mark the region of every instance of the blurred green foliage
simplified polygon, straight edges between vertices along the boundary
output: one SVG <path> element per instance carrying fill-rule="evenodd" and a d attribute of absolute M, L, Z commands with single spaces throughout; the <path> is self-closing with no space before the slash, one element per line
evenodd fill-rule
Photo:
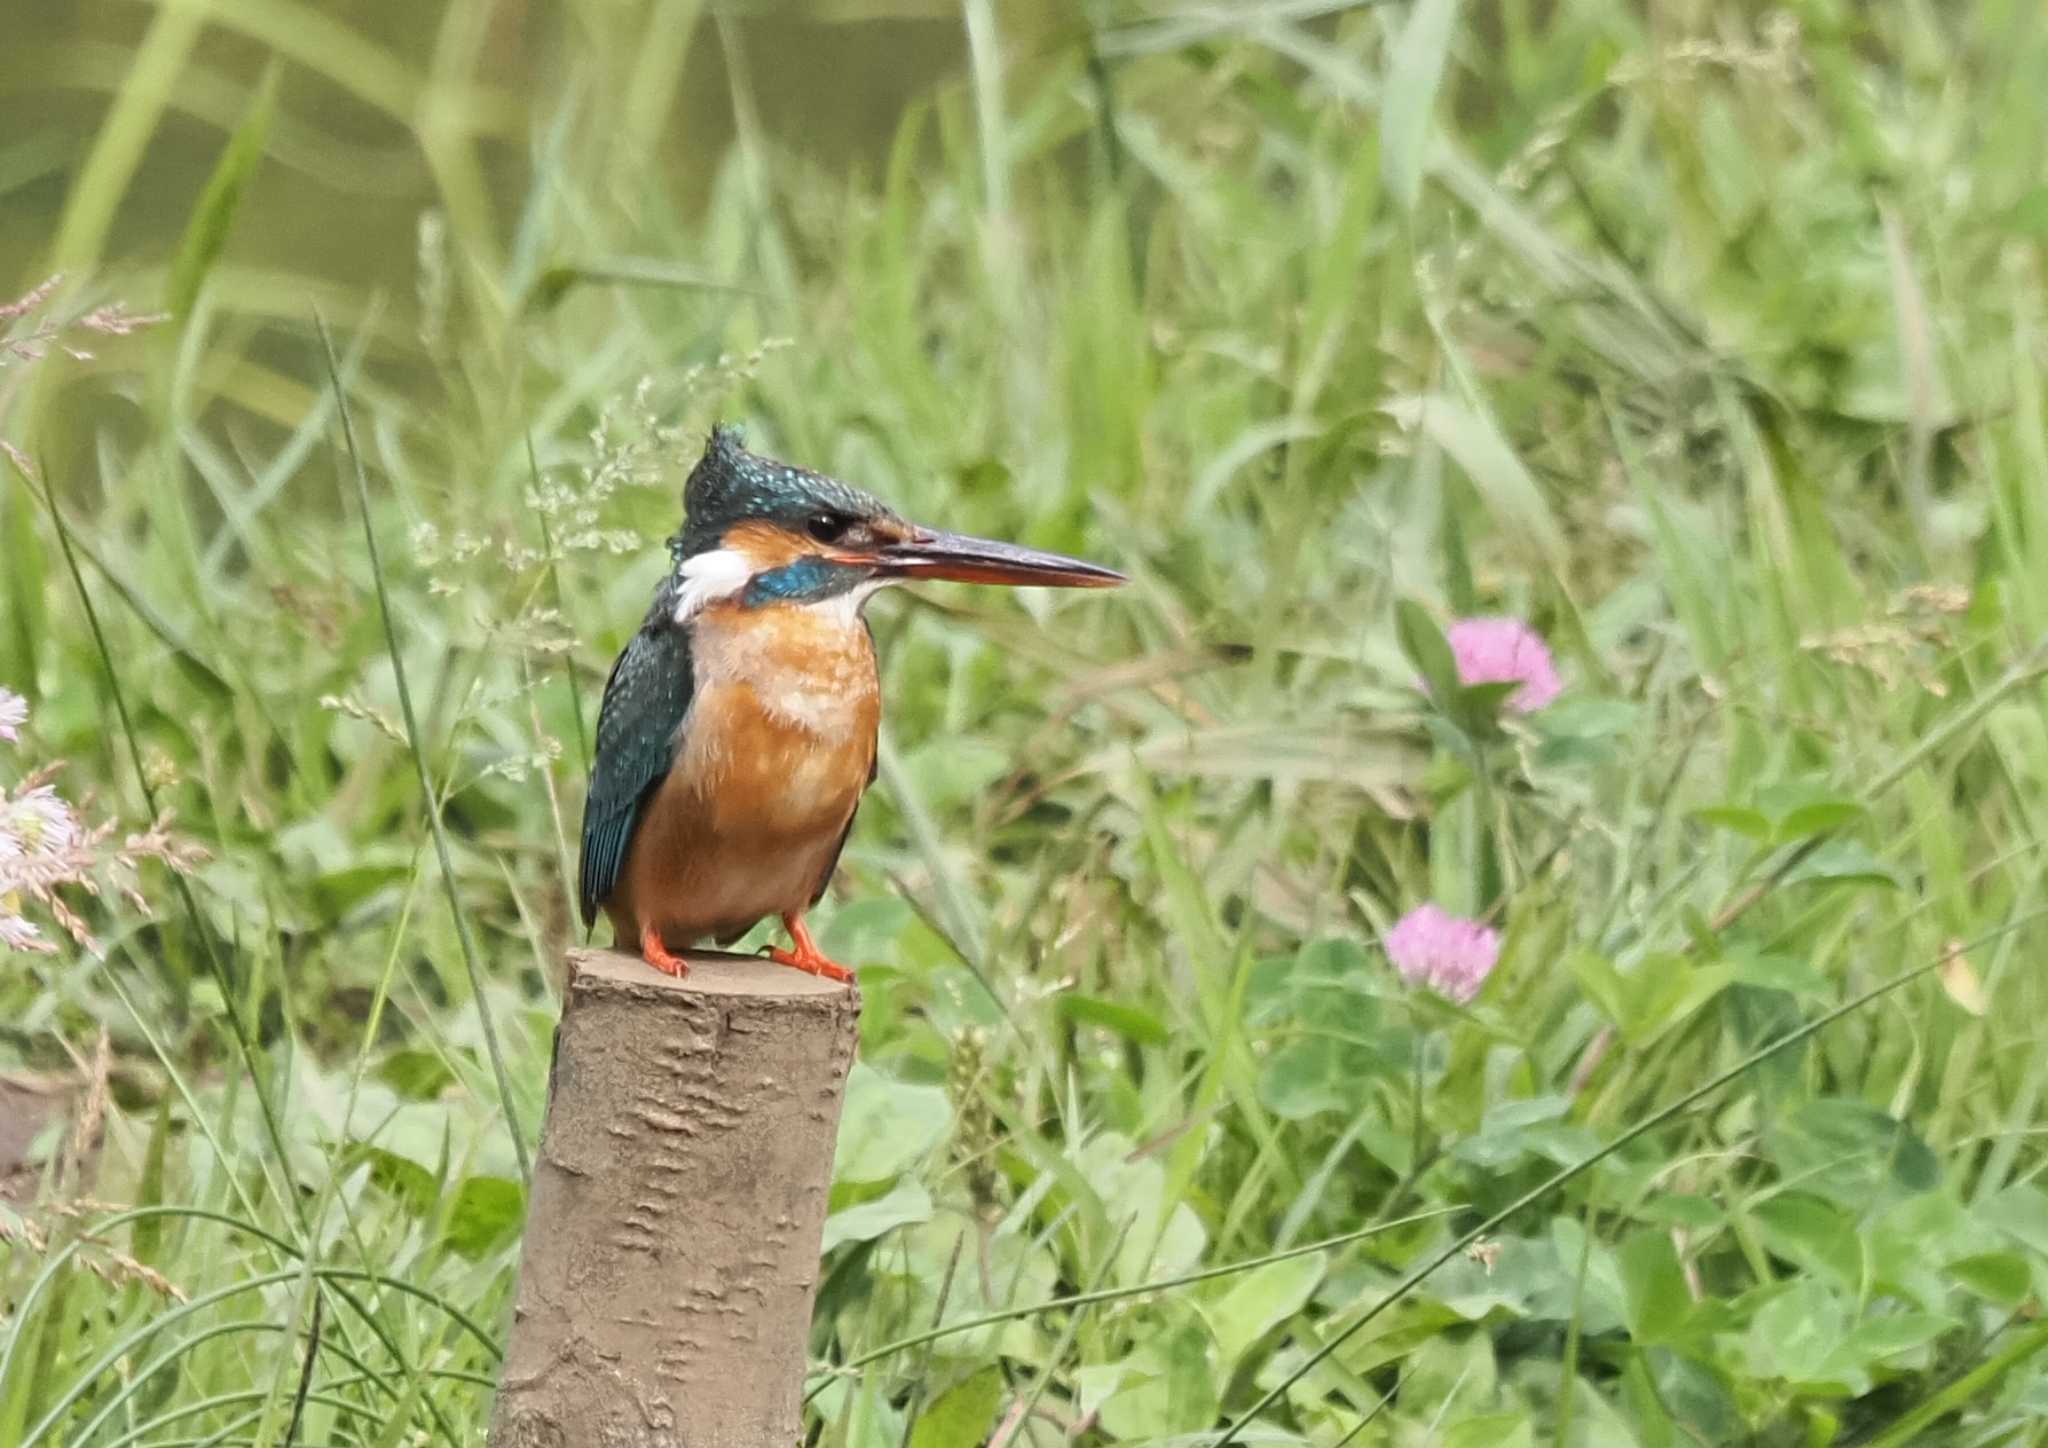
<path fill-rule="evenodd" d="M 2026 1443 L 2048 1411 L 2042 941 L 2048 472 L 2044 371 L 2048 22 L 2033 0 L 1689 0 L 773 5 L 191 0 L 30 8 L 0 25 L 0 299 L 65 274 L 41 318 L 74 319 L 115 298 L 170 319 L 72 356 L 0 354 L 0 428 L 39 480 L 0 460 L 0 680 L 34 705 L 7 778 L 59 759 L 66 793 L 133 827 L 160 805 L 213 856 L 180 893 L 78 901 L 107 951 L 0 957 L 0 1062 L 17 1082 L 67 1075 L 106 1030 L 112 1062 L 95 1150 L 48 1128 L 0 1214 L 0 1443 L 477 1442 L 514 1279 L 524 1192 L 508 1121 L 539 1122 L 594 694 L 657 576 L 682 474 L 714 417 L 941 524 L 1089 553 L 1135 574 L 1120 595 L 888 598 L 874 605 L 889 705 L 880 777 L 822 916 L 826 948 L 863 967 L 863 1059 L 850 1085 L 814 1339 L 815 1442 L 835 1447 L 1196 1441 L 1406 1444 Z M 1499 690 L 1432 688 L 1445 621 L 1517 614 L 1550 639 L 1568 691 L 1541 714 L 1501 719 Z M 1403 986 L 1377 940 L 1423 900 L 1496 919 L 1502 962 L 1469 1008 Z M 373 573 L 313 317 L 330 323 L 384 564 Z M 1639 1133 L 1651 1114 L 1871 987 L 1929 968 Z M 376 602 L 388 589 L 418 730 L 408 729 Z M 474 986 L 449 901 L 480 945 Z"/>

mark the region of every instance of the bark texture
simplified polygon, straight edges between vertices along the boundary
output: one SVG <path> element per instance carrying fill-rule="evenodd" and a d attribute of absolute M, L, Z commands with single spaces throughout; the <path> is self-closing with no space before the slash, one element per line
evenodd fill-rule
<path fill-rule="evenodd" d="M 490 1433 L 490 1448 L 790 1448 L 799 1440 L 807 1344 L 843 1086 L 855 1051 L 858 992 L 751 957 L 692 952 L 688 977 L 671 981 L 630 956 L 594 951 L 573 954 L 526 1228 L 515 1316 Z"/>

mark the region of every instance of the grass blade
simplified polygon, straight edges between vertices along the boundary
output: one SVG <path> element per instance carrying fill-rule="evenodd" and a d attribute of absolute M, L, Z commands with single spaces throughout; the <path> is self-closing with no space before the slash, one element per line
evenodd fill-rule
<path fill-rule="evenodd" d="M 326 322 L 316 314 L 315 320 L 359 503 L 366 549 L 375 584 L 388 655 L 400 701 L 402 718 L 441 872 L 488 1055 L 523 1180 L 530 1183 L 532 1176 L 530 1153 L 484 987 L 482 971 L 459 892 L 438 799 L 424 759 L 418 722 L 405 670 L 372 517 L 368 485 L 355 436 L 351 411 L 341 384 L 338 360 Z"/>
<path fill-rule="evenodd" d="M 1418 0 L 1390 54 L 1381 113 L 1381 141 L 1388 186 L 1404 210 L 1412 212 L 1417 205 L 1426 168 L 1435 105 L 1458 12 L 1458 0 Z"/>
<path fill-rule="evenodd" d="M 188 317 L 205 281 L 223 251 L 249 183 L 265 156 L 278 87 L 279 65 L 273 60 L 224 150 L 189 221 L 173 261 L 166 290 L 166 309 L 179 319 Z"/>

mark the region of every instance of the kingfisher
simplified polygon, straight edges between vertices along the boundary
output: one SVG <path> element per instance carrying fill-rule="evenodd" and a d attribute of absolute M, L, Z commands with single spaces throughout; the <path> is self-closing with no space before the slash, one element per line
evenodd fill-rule
<path fill-rule="evenodd" d="M 1068 587 L 1112 587 L 1127 581 L 1121 573 L 1074 557 L 919 526 L 849 483 L 747 451 L 739 428 L 720 423 L 685 483 L 683 526 L 668 542 L 673 565 L 658 585 L 644 620 L 612 666 L 602 700 L 581 839 L 580 906 L 587 927 L 602 907 L 622 949 L 633 945 L 649 966 L 680 978 L 688 968 L 676 952 L 707 936 L 728 945 L 765 918 L 778 915 L 793 945 L 768 951 L 773 961 L 834 981 L 850 981 L 853 973 L 823 954 L 803 916 L 822 897 L 875 771 L 880 695 L 876 650 L 863 606 L 883 586 L 922 579 Z"/>

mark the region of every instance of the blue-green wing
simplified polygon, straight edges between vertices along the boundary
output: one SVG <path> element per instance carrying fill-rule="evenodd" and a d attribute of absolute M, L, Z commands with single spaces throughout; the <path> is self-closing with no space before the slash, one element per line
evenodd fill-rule
<path fill-rule="evenodd" d="M 580 904 L 585 925 L 594 920 L 598 907 L 617 887 L 642 805 L 670 770 L 677 732 L 688 710 L 693 687 L 688 635 L 664 622 L 638 631 L 615 662 L 604 693 L 597 730 L 596 752 L 584 814 L 580 868 Z"/>

